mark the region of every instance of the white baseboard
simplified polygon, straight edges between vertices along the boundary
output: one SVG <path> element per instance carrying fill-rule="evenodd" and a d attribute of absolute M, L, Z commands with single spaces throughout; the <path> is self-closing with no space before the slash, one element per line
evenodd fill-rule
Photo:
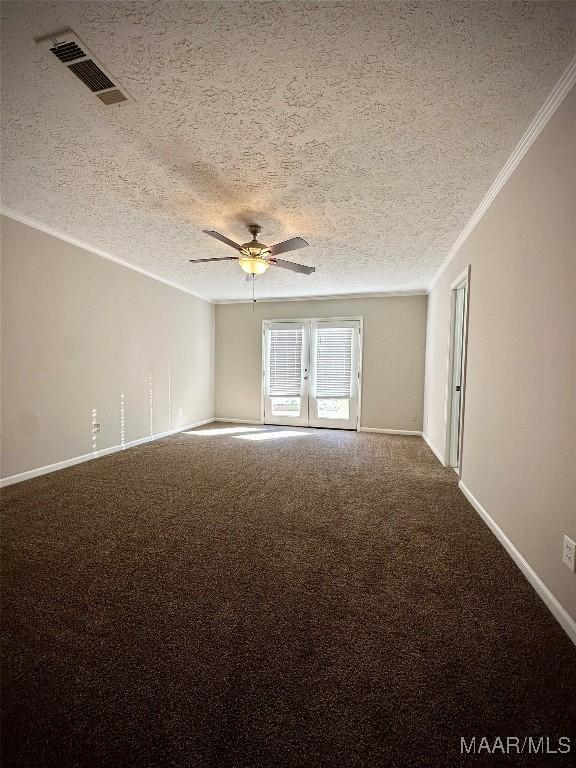
<path fill-rule="evenodd" d="M 403 435 L 422 436 L 422 432 L 413 430 L 387 429 L 383 428 L 361 427 L 357 430 L 361 432 L 390 434 Z"/>
<path fill-rule="evenodd" d="M 464 495 L 506 550 L 539 596 L 574 644 L 576 645 L 576 622 L 569 614 L 533 569 L 527 561 L 511 541 L 465 485 L 461 480 L 458 485 Z"/>
<path fill-rule="evenodd" d="M 422 436 L 424 440 L 433 453 L 443 466 L 446 466 L 444 458 L 441 454 L 431 442 L 428 436 L 423 432 Z"/>
<path fill-rule="evenodd" d="M 360 427 L 357 431 L 364 432 L 369 432 L 391 434 L 420 436 L 423 434 L 419 431 L 401 430 L 364 427 Z M 263 420 L 254 420 L 233 418 L 215 417 L 213 422 L 224 422 L 246 424 L 261 425 L 265 423 Z"/>
<path fill-rule="evenodd" d="M 234 418 L 216 417 L 212 420 L 219 423 L 223 422 L 246 424 L 261 425 L 265 423 L 261 420 L 254 420 Z"/>
<path fill-rule="evenodd" d="M 71 466 L 108 455 L 119 451 L 124 450 L 174 434 L 209 423 L 213 422 L 214 418 L 209 418 L 170 430 L 141 438 L 128 442 L 123 445 L 117 445 L 99 450 L 58 462 L 33 469 L 0 479 L 0 487 L 4 487 Z"/>

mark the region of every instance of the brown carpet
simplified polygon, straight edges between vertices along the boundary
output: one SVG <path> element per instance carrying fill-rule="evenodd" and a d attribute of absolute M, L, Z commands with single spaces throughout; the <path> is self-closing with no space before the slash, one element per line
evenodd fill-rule
<path fill-rule="evenodd" d="M 31 768 L 114 767 L 317 768 L 325 766 L 560 766 L 574 763 L 562 755 L 514 757 L 460 755 L 460 736 L 529 736 L 572 737 L 572 759 L 576 748 L 576 650 L 485 525 L 458 490 L 455 473 L 441 467 L 420 438 L 305 429 L 312 434 L 262 440 L 180 434 L 7 488 L 4 492 L 3 765 Z"/>

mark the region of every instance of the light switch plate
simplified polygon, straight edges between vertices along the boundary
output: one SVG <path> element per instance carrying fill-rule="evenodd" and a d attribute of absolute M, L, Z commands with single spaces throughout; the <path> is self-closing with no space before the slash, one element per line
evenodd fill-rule
<path fill-rule="evenodd" d="M 576 572 L 576 543 L 571 539 L 568 536 L 564 535 L 563 544 L 563 562 L 572 572 Z"/>

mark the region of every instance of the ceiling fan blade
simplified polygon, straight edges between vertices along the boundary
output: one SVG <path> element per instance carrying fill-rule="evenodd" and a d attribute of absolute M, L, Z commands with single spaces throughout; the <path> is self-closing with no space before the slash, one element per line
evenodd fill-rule
<path fill-rule="evenodd" d="M 284 260 L 280 259 L 274 259 L 269 261 L 273 265 L 296 272 L 304 274 L 313 274 L 316 270 L 315 268 Z"/>
<path fill-rule="evenodd" d="M 299 237 L 295 237 L 272 246 L 271 245 L 270 252 L 272 256 L 305 247 L 309 245 L 307 241 Z"/>
<path fill-rule="evenodd" d="M 209 230 L 203 230 L 204 233 L 232 247 L 237 250 L 241 250 L 241 246 L 225 236 L 215 231 Z"/>
<path fill-rule="evenodd" d="M 191 263 L 215 262 L 222 261 L 238 261 L 238 257 L 219 257 L 217 258 L 213 258 L 191 259 L 188 261 Z"/>

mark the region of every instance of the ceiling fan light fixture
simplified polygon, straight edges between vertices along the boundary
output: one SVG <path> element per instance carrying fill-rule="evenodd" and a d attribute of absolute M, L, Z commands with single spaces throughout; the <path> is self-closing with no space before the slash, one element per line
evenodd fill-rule
<path fill-rule="evenodd" d="M 267 271 L 270 265 L 267 260 L 259 256 L 244 256 L 239 259 L 239 263 L 243 271 L 250 275 L 260 275 Z"/>
<path fill-rule="evenodd" d="M 308 275 L 314 272 L 316 268 L 277 258 L 278 254 L 302 248 L 309 244 L 300 237 L 294 237 L 271 246 L 260 243 L 257 237 L 262 228 L 257 224 L 249 224 L 248 229 L 252 235 L 252 240 L 241 245 L 220 233 L 213 230 L 203 230 L 203 232 L 233 248 L 240 255 L 233 257 L 193 259 L 188 260 L 193 263 L 219 261 L 238 261 L 243 271 L 250 276 L 261 275 L 266 272 L 271 264 L 276 267 L 281 268 Z"/>

